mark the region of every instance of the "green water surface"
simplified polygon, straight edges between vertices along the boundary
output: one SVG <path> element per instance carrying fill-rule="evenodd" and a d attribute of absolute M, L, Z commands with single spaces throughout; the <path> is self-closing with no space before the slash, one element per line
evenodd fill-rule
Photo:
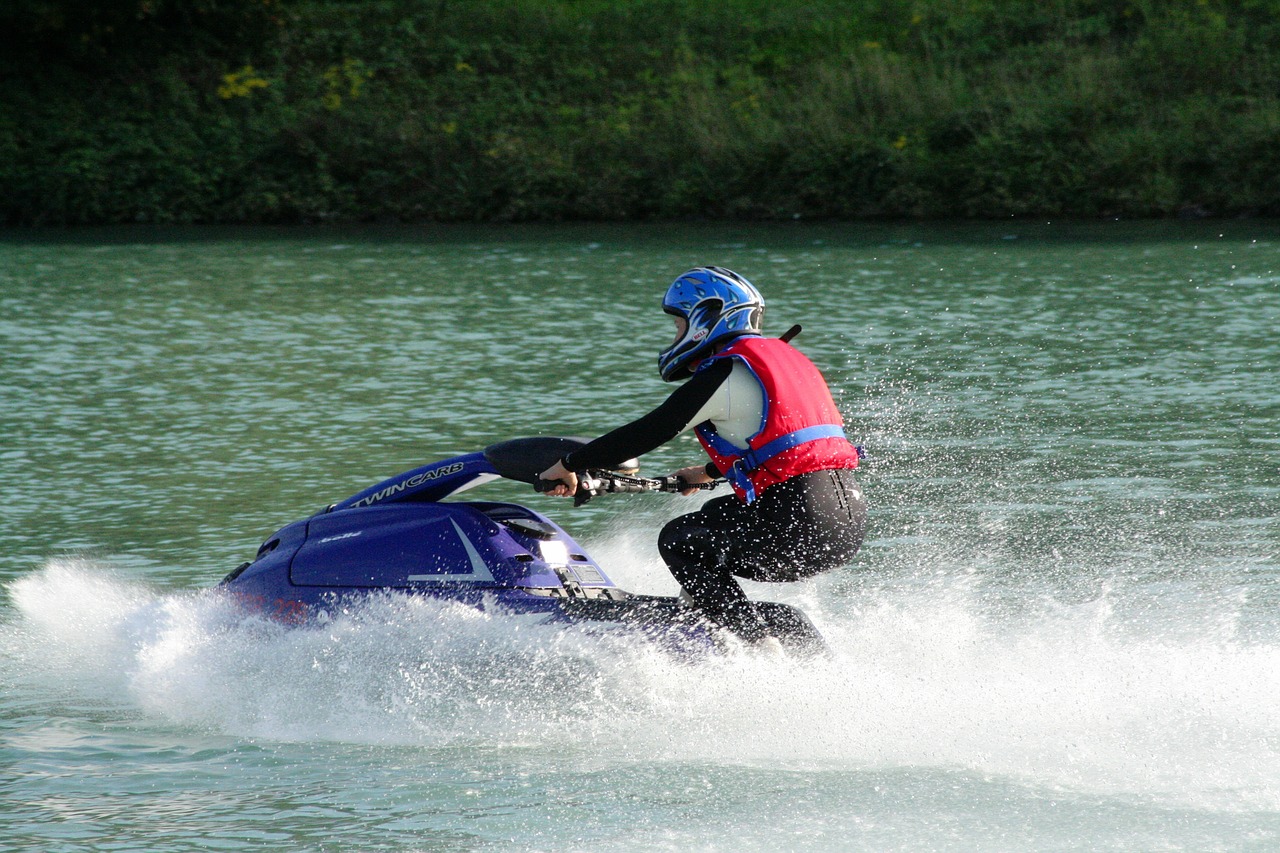
<path fill-rule="evenodd" d="M 0 247 L 0 640 L 0 850 L 862 849 L 1268 849 L 1280 840 L 1280 240 L 1275 223 L 1242 223 L 561 227 L 7 234 Z M 201 595 L 273 530 L 399 471 L 522 434 L 595 435 L 649 410 L 671 389 L 657 378 L 656 354 L 671 338 L 659 296 L 678 272 L 707 262 L 737 269 L 764 291 L 768 333 L 803 324 L 797 343 L 827 374 L 854 440 L 871 454 L 860 474 L 873 514 L 866 546 L 849 567 L 795 587 L 751 586 L 750 594 L 800 603 L 830 639 L 835 658 L 809 669 L 748 656 L 700 670 L 626 649 L 567 646 L 532 629 L 391 603 L 317 634 L 238 624 Z M 486 496 L 527 501 L 570 527 L 620 583 L 643 593 L 674 590 L 652 544 L 664 520 L 695 503 L 630 497 L 572 510 L 505 483 Z M 656 474 L 698 460 L 697 444 L 686 435 L 643 461 Z"/>

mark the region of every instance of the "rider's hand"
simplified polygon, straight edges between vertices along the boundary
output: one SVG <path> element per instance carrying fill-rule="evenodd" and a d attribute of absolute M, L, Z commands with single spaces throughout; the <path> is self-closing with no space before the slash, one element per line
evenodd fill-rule
<path fill-rule="evenodd" d="M 674 472 L 674 476 L 680 479 L 680 480 L 693 486 L 704 483 L 711 482 L 714 478 L 707 474 L 704 466 L 691 466 Z M 681 489 L 681 494 L 687 496 L 695 494 L 700 490 L 695 488 Z"/>
<path fill-rule="evenodd" d="M 578 484 L 578 478 L 575 473 L 565 468 L 561 461 L 557 461 L 555 464 L 540 474 L 540 478 L 547 481 L 552 481 L 558 483 L 553 487 L 545 493 L 552 496 L 572 496 L 577 492 Z"/>

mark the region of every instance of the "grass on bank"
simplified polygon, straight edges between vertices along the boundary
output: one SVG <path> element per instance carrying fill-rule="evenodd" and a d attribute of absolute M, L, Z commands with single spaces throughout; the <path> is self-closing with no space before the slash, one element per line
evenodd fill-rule
<path fill-rule="evenodd" d="M 9 224 L 148 222 L 449 221 L 674 218 L 833 218 L 1061 216 L 1166 216 L 1186 212 L 1280 215 L 1280 0 L 870 0 L 866 2 L 731 0 L 496 0 L 492 2 L 284 0 L 119 0 L 87 6 L 68 0 L 48 0 L 0 15 L 12 41 L 0 60 L 0 219 Z"/>

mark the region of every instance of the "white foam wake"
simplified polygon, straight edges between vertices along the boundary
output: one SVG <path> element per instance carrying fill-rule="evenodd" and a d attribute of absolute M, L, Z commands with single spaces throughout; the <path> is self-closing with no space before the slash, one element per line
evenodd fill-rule
<path fill-rule="evenodd" d="M 386 743 L 438 747 L 496 744 L 575 753 L 584 761 L 697 761 L 837 770 L 906 767 L 962 769 L 1053 789 L 1139 797 L 1209 809 L 1280 809 L 1280 645 L 1226 635 L 1145 630 L 1118 616 L 1107 598 L 1014 616 L 987 608 L 963 587 L 918 587 L 864 601 L 803 601 L 833 646 L 830 658 L 807 661 L 751 649 L 695 664 L 616 635 L 597 636 L 437 601 L 385 596 L 350 609 L 322 627 L 291 629 L 239 613 L 229 601 L 209 591 L 168 596 L 115 578 L 89 562 L 51 561 L 43 570 L 9 585 L 13 611 L 5 620 L 4 680 L 27 694 L 111 706 L 163 722 L 252 738 Z"/>

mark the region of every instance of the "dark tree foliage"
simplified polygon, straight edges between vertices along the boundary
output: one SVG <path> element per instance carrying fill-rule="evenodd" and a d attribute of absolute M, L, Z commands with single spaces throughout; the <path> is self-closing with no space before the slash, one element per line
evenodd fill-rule
<path fill-rule="evenodd" d="M 1130 216 L 1280 214 L 1280 0 L 863 0 L 153 0 L 11 0 L 0 5 L 0 223 L 12 225 L 135 222 L 255 222 L 678 218 Z"/>

